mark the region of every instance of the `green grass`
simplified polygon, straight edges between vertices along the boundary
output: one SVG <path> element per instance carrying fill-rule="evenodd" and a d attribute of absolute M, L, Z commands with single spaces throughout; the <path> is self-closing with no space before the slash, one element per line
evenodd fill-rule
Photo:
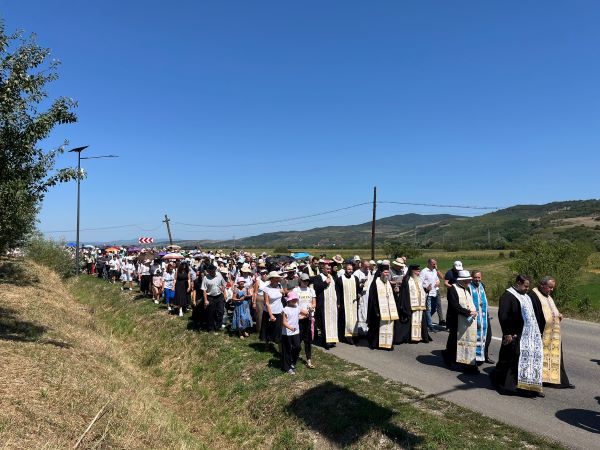
<path fill-rule="evenodd" d="M 318 350 L 313 359 L 318 368 L 312 371 L 299 364 L 297 377 L 281 373 L 279 355 L 252 337 L 245 340 L 226 334 L 199 333 L 188 329 L 187 320 L 167 315 L 164 310 L 120 291 L 117 287 L 89 277 L 82 277 L 69 286 L 76 299 L 92 309 L 98 331 L 118 340 L 121 348 L 149 374 L 164 398 L 164 406 L 180 417 L 191 434 L 209 448 L 252 448 L 305 449 L 333 447 L 354 448 L 436 448 L 459 449 L 481 448 L 480 436 L 495 436 L 485 443 L 485 448 L 561 448 L 558 445 L 464 409 L 438 398 L 430 398 L 408 386 L 389 381 L 361 367 L 343 361 Z"/>

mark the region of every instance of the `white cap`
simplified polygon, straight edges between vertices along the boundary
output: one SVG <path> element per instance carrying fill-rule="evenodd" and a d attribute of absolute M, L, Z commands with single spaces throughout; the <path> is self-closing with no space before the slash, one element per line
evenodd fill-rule
<path fill-rule="evenodd" d="M 459 271 L 463 270 L 463 265 L 461 261 L 457 260 L 458 261 L 455 261 L 453 265 L 455 269 Z"/>

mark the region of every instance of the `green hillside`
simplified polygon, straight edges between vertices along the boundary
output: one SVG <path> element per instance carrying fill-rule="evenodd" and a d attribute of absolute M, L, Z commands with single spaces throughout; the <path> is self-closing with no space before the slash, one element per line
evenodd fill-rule
<path fill-rule="evenodd" d="M 377 220 L 376 227 L 376 244 L 380 246 L 389 241 L 402 241 L 424 247 L 469 249 L 486 248 L 505 248 L 518 246 L 533 235 L 540 235 L 546 238 L 558 237 L 576 241 L 594 242 L 600 247 L 600 200 L 573 201 L 555 202 L 543 205 L 518 205 L 475 217 L 466 217 L 446 214 L 434 215 L 407 214 L 388 217 Z M 272 248 L 277 247 L 300 248 L 330 247 L 345 248 L 357 248 L 370 246 L 371 223 L 367 222 L 357 225 L 321 227 L 303 231 L 287 231 L 266 233 L 236 240 L 236 246 L 248 248 Z M 186 246 L 200 245 L 204 247 L 233 247 L 233 240 L 225 241 L 185 241 Z"/>

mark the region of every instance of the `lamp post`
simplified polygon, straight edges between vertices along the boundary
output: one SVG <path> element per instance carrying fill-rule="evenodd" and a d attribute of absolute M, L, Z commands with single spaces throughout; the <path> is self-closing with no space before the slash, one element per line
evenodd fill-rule
<path fill-rule="evenodd" d="M 115 158 L 119 156 L 115 155 L 108 155 L 85 157 L 81 158 L 81 152 L 89 146 L 81 146 L 68 151 L 70 152 L 77 153 L 78 157 L 77 168 L 77 215 L 76 238 L 76 275 L 79 275 L 80 271 L 80 191 L 81 169 L 81 165 L 80 160 L 85 159 Z"/>

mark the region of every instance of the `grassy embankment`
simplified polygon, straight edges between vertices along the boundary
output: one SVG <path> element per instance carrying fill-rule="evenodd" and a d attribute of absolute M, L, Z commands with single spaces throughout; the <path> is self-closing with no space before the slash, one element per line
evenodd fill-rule
<path fill-rule="evenodd" d="M 316 370 L 300 367 L 295 377 L 280 372 L 278 356 L 253 338 L 243 341 L 224 333 L 216 335 L 188 330 L 188 320 L 166 315 L 165 310 L 105 282 L 85 276 L 66 285 L 45 268 L 0 262 L 0 293 L 3 300 L 0 324 L 0 353 L 4 364 L 0 376 L 0 394 L 4 404 L 0 411 L 0 440 L 2 448 L 71 448 L 99 411 L 103 412 L 82 440 L 81 448 L 352 448 L 555 448 L 559 446 L 434 397 L 430 398 L 413 388 L 387 380 L 367 370 L 319 351 L 315 356 Z"/>

